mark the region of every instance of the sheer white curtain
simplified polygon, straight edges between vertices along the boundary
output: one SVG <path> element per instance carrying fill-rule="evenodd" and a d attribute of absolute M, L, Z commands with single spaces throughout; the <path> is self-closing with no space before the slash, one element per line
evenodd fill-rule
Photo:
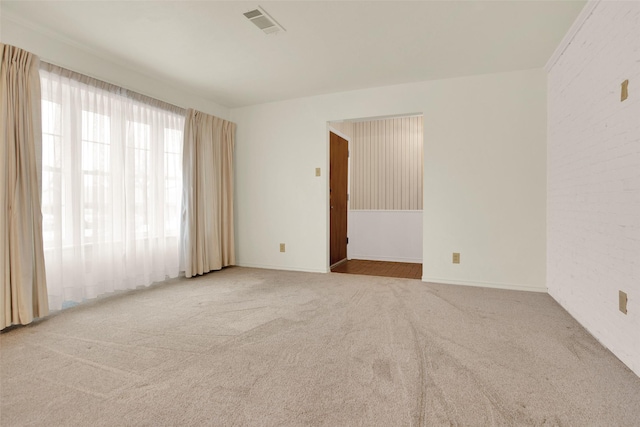
<path fill-rule="evenodd" d="M 139 95 L 131 94 L 117 87 L 46 64 L 41 70 L 43 141 L 43 235 L 50 309 L 57 309 L 115 290 L 133 288 L 178 275 L 179 257 L 180 209 L 182 185 L 182 146 L 184 123 L 184 110 Z"/>

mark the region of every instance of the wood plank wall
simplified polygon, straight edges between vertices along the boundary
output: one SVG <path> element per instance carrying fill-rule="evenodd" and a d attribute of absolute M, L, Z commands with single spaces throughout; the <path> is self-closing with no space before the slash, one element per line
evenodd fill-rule
<path fill-rule="evenodd" d="M 353 122 L 350 149 L 351 172 L 350 177 L 350 210 L 423 210 L 423 116 L 418 116 L 359 122 Z"/>

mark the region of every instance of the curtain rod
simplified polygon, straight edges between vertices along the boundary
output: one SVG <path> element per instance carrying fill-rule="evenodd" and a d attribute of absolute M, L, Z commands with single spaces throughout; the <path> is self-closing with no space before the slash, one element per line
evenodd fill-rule
<path fill-rule="evenodd" d="M 53 72 L 88 85 L 96 87 L 128 98 L 146 103 L 152 106 L 160 108 L 179 114 L 186 115 L 187 109 L 181 107 L 140 93 L 99 79 L 80 73 L 68 69 L 42 60 L 40 60 L 40 68 L 46 71 Z"/>

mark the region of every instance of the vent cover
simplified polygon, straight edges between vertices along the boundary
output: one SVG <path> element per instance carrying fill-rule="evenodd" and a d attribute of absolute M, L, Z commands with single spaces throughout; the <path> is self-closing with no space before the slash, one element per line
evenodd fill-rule
<path fill-rule="evenodd" d="M 244 16 L 256 25 L 260 29 L 265 33 L 268 34 L 276 33 L 280 31 L 287 31 L 281 26 L 270 16 L 260 7 L 257 9 L 244 13 Z"/>

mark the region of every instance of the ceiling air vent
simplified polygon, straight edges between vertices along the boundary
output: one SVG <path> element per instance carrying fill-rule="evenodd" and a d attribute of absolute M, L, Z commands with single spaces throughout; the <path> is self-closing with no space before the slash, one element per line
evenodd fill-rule
<path fill-rule="evenodd" d="M 252 22 L 265 33 L 268 34 L 276 33 L 280 31 L 287 31 L 281 26 L 259 6 L 257 9 L 244 13 L 244 16 Z"/>

